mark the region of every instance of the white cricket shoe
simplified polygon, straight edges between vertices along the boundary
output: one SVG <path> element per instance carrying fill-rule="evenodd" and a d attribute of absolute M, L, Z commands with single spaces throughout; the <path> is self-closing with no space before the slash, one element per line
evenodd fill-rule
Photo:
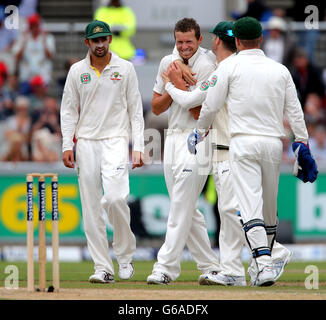
<path fill-rule="evenodd" d="M 216 285 L 220 283 L 216 281 L 216 277 L 218 274 L 218 272 L 216 271 L 209 271 L 211 272 L 204 273 L 199 276 L 198 281 L 200 285 Z"/>
<path fill-rule="evenodd" d="M 168 285 L 170 284 L 170 280 L 168 276 L 166 274 L 159 272 L 153 272 L 152 274 L 147 277 L 147 284 L 163 284 Z"/>
<path fill-rule="evenodd" d="M 94 283 L 114 283 L 114 277 L 113 275 L 109 273 L 104 270 L 96 270 L 94 274 L 90 276 L 89 281 L 89 282 Z"/>
<path fill-rule="evenodd" d="M 292 257 L 293 253 L 292 251 L 288 250 L 287 251 L 284 257 L 283 256 L 280 260 L 274 261 L 273 262 L 273 267 L 275 275 L 274 281 L 276 281 L 280 278 L 284 271 L 285 266 L 289 263 Z"/>
<path fill-rule="evenodd" d="M 235 286 L 246 286 L 246 280 L 244 276 L 236 276 L 226 275 L 219 273 L 215 274 L 217 275 L 210 274 L 206 275 L 206 274 L 200 276 L 199 279 L 199 283 L 203 285 L 208 285 L 212 284 L 214 285 Z M 201 280 L 201 279 L 202 276 L 206 276 L 208 278 Z"/>
<path fill-rule="evenodd" d="M 266 266 L 259 272 L 254 282 L 254 286 L 270 286 L 274 284 L 275 282 L 275 273 L 273 268 L 269 266 Z"/>
<path fill-rule="evenodd" d="M 120 279 L 127 280 L 131 278 L 134 274 L 134 268 L 133 263 L 123 263 L 119 264 L 119 270 L 118 274 Z"/>

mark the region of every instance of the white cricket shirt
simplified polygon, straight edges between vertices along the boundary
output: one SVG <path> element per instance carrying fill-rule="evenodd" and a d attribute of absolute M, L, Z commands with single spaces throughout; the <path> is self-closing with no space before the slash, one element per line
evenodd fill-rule
<path fill-rule="evenodd" d="M 171 82 L 167 83 L 165 87 L 166 90 L 174 101 L 184 108 L 187 109 L 191 108 L 194 105 L 201 105 L 205 100 L 208 91 L 214 84 L 216 80 L 216 71 L 215 69 L 207 80 L 202 82 L 196 89 L 191 92 L 184 91 L 176 88 Z M 230 143 L 230 136 L 228 128 L 228 113 L 227 106 L 225 103 L 224 106 L 218 111 L 212 124 L 212 128 L 209 134 L 212 142 L 216 145 L 228 147 Z M 219 161 L 223 161 L 228 159 L 228 151 L 220 150 L 218 152 L 214 152 L 214 160 Z M 225 59 L 219 64 L 222 64 L 226 60 L 236 56 L 233 54 Z"/>
<path fill-rule="evenodd" d="M 88 53 L 86 58 L 72 65 L 68 74 L 64 90 L 61 106 L 61 125 L 63 140 L 62 151 L 73 150 L 73 137 L 75 133 L 77 139 L 81 138 L 95 140 L 105 139 L 115 137 L 129 137 L 131 131 L 133 143 L 133 150 L 144 152 L 144 129 L 143 110 L 141 98 L 138 88 L 138 82 L 135 70 L 132 64 L 128 61 L 122 59 L 113 53 L 110 62 L 101 73 L 99 77 L 90 63 L 90 54 Z"/>
<path fill-rule="evenodd" d="M 196 127 L 196 123 L 197 121 L 193 118 L 188 110 L 201 104 L 194 104 L 188 108 L 189 109 L 184 108 L 174 101 L 173 101 L 170 106 L 168 110 L 168 125 L 169 129 L 192 129 Z M 206 55 L 204 50 L 200 50 L 198 49 L 194 55 L 189 59 L 188 64 L 192 71 L 196 73 L 195 77 L 197 80 L 197 84 L 194 86 L 192 86 L 188 89 L 191 91 L 201 84 L 202 81 L 206 80 L 215 68 L 215 64 Z M 166 71 L 171 62 L 175 61 L 175 55 L 171 54 L 164 57 L 161 60 L 153 91 L 161 95 L 165 94 L 165 86 L 161 74 Z"/>
<path fill-rule="evenodd" d="M 200 129 L 208 129 L 215 117 L 215 113 L 227 103 L 229 114 L 229 129 L 231 137 L 238 134 L 261 135 L 276 137 L 280 138 L 285 136 L 283 125 L 283 115 L 285 114 L 290 124 L 296 139 L 305 142 L 308 140 L 308 135 L 301 106 L 297 96 L 297 92 L 291 75 L 287 68 L 283 65 L 272 60 L 264 55 L 263 51 L 259 49 L 241 50 L 233 59 L 227 59 L 222 63 L 216 71 L 217 81 L 210 89 L 203 104 L 197 126 Z"/>

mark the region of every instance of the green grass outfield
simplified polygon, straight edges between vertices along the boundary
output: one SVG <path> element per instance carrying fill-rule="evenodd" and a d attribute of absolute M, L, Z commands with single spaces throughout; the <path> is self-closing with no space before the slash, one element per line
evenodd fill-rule
<path fill-rule="evenodd" d="M 197 281 L 200 272 L 198 271 L 194 262 L 182 262 L 182 271 L 179 278 L 169 286 L 161 285 L 146 285 L 146 277 L 151 273 L 153 265 L 155 261 L 135 261 L 135 274 L 132 279 L 127 281 L 119 279 L 117 275 L 118 266 L 115 260 L 114 262 L 116 274 L 115 284 L 106 285 L 100 284 L 92 284 L 87 281 L 93 270 L 93 266 L 92 262 L 69 263 L 64 262 L 60 263 L 60 284 L 61 288 L 103 288 L 103 286 L 112 288 L 127 289 L 164 290 L 181 290 L 185 289 L 190 290 L 198 290 L 199 288 Z M 282 276 L 275 285 L 269 288 L 269 290 L 276 290 L 284 289 L 284 291 L 308 291 L 326 294 L 326 261 L 324 262 L 290 262 Z M 17 266 L 19 273 L 19 288 L 26 288 L 27 282 L 27 266 L 26 262 L 16 262 L 0 261 L 0 287 L 4 287 L 6 278 L 9 274 L 6 273 L 6 267 L 12 265 Z M 318 267 L 319 283 L 319 290 L 307 290 L 305 286 L 305 279 L 312 273 L 305 273 L 306 267 L 310 265 Z M 224 287 L 218 286 L 220 288 L 227 290 L 250 290 L 257 289 L 257 287 Z M 52 274 L 51 269 L 51 263 L 47 263 L 47 286 L 51 285 Z M 200 290 L 215 290 L 217 286 L 200 286 Z M 38 264 L 35 262 L 35 284 L 37 287 L 38 273 Z"/>

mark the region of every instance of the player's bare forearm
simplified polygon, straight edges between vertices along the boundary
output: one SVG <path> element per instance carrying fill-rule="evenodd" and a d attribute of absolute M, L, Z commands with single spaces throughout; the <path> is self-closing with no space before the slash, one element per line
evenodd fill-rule
<path fill-rule="evenodd" d="M 189 111 L 192 117 L 196 120 L 200 119 L 199 118 L 200 112 L 202 106 L 199 106 L 189 109 Z"/>
<path fill-rule="evenodd" d="M 170 106 L 172 102 L 172 99 L 166 91 L 163 95 L 161 95 L 157 93 L 155 91 L 153 96 L 152 103 L 152 111 L 155 115 L 159 115 L 167 110 Z"/>

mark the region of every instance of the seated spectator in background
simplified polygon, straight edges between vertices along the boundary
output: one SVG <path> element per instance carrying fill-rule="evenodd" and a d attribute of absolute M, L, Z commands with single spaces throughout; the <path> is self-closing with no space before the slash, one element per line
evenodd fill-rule
<path fill-rule="evenodd" d="M 267 21 L 273 12 L 266 6 L 264 1 L 262 0 L 247 0 L 247 10 L 241 14 L 235 11 L 231 13 L 231 14 L 234 19 L 238 19 L 243 17 L 250 16 L 255 18 L 260 21 Z"/>
<path fill-rule="evenodd" d="M 301 48 L 297 48 L 294 53 L 293 59 L 289 69 L 292 75 L 298 94 L 299 99 L 304 109 L 304 107 L 308 94 L 312 93 L 316 93 L 321 99 L 324 95 L 324 85 L 322 79 L 322 73 L 320 69 L 316 66 L 310 62 L 307 53 Z"/>
<path fill-rule="evenodd" d="M 63 92 L 64 86 L 66 81 L 67 75 L 69 71 L 71 66 L 75 63 L 81 60 L 75 57 L 70 57 L 72 58 L 67 59 L 64 64 L 65 74 L 57 80 L 58 88 L 58 95 L 61 99 Z"/>
<path fill-rule="evenodd" d="M 124 5 L 122 3 L 120 0 L 111 0 L 109 4 L 105 6 L 100 7 L 95 11 L 94 18 L 96 20 L 104 21 L 110 25 L 111 32 L 113 33 L 112 40 L 110 46 L 110 50 L 118 55 L 122 58 L 128 60 L 132 59 L 135 55 L 136 50 L 130 39 L 135 34 L 136 30 L 136 18 L 134 13 L 131 8 Z"/>
<path fill-rule="evenodd" d="M 29 97 L 30 101 L 30 114 L 32 118 L 33 123 L 38 119 L 44 106 L 44 102 L 47 95 L 47 86 L 41 76 L 37 75 L 37 76 L 32 77 L 29 82 L 29 85 L 31 89 L 31 93 Z"/>
<path fill-rule="evenodd" d="M 264 51 L 266 56 L 274 60 L 287 66 L 289 66 L 296 44 L 292 37 L 288 35 L 287 30 L 287 26 L 285 20 L 279 17 L 274 16 L 267 23 L 268 35 L 263 38 L 262 46 L 262 50 Z"/>
<path fill-rule="evenodd" d="M 0 121 L 5 119 L 14 114 L 14 106 L 13 102 L 15 98 L 11 96 L 10 91 L 6 88 L 6 84 L 8 77 L 7 69 L 6 65 L 2 62 L 0 62 Z"/>
<path fill-rule="evenodd" d="M 3 161 L 24 161 L 29 159 L 28 146 L 30 139 L 31 120 L 29 116 L 28 110 L 29 106 L 29 100 L 23 96 L 19 96 L 15 102 L 15 114 L 6 120 L 6 127 L 5 138 L 8 145 L 8 153 L 4 156 Z"/>
<path fill-rule="evenodd" d="M 313 123 L 319 123 L 325 125 L 326 125 L 326 118 L 325 109 L 322 108 L 322 99 L 315 93 L 311 93 L 307 95 L 306 102 L 304 106 L 305 113 L 304 114 L 306 122 Z"/>
<path fill-rule="evenodd" d="M 326 130 L 325 126 L 321 125 L 317 125 L 314 130 L 314 134 L 310 137 L 309 142 L 309 146 L 312 153 L 317 163 L 324 162 L 326 161 Z"/>
<path fill-rule="evenodd" d="M 32 136 L 31 140 L 32 154 L 32 161 L 53 162 L 60 160 L 61 150 L 61 138 L 60 117 L 58 100 L 52 97 L 46 97 L 44 101 L 44 107 L 41 113 L 39 119 L 35 123 L 32 128 Z"/>
<path fill-rule="evenodd" d="M 52 76 L 52 61 L 55 51 L 55 40 L 53 35 L 43 31 L 41 28 L 41 18 L 37 13 L 28 18 L 29 29 L 20 36 L 14 45 L 12 51 L 16 58 L 17 68 L 19 74 L 20 90 L 21 94 L 29 94 L 30 92 L 29 81 L 33 76 L 40 75 L 46 84 L 49 84 Z"/>
<path fill-rule="evenodd" d="M 8 74 L 7 79 L 5 83 L 4 89 L 6 93 L 7 97 L 8 96 L 12 103 L 13 105 L 13 103 L 19 95 L 18 80 L 18 75 L 16 74 Z"/>

